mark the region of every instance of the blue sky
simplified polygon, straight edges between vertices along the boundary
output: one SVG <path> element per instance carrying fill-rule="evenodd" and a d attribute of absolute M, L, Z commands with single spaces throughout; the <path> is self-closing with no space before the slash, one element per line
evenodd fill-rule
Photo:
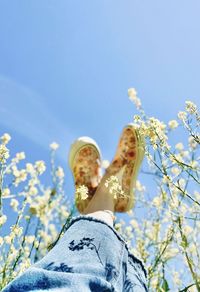
<path fill-rule="evenodd" d="M 114 153 L 121 130 L 126 123 L 130 122 L 136 111 L 127 96 L 128 87 L 135 87 L 147 113 L 166 121 L 175 118 L 178 111 L 184 107 L 184 101 L 189 99 L 199 104 L 200 88 L 199 76 L 200 66 L 200 41 L 199 37 L 200 23 L 200 0 L 137 1 L 99 0 L 72 1 L 32 0 L 11 1 L 5 0 L 0 2 L 0 133 L 8 132 L 13 136 L 10 145 L 12 154 L 19 151 L 25 151 L 27 155 L 27 160 L 48 159 L 48 145 L 53 141 L 57 141 L 61 145 L 57 155 L 67 174 L 67 182 L 69 193 L 73 194 L 72 178 L 67 165 L 67 157 L 70 144 L 77 137 L 85 135 L 93 137 L 99 143 L 105 159 L 111 159 Z"/>

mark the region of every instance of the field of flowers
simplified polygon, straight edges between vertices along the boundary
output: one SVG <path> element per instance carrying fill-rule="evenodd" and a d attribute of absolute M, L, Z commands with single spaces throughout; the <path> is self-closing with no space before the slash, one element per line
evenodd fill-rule
<path fill-rule="evenodd" d="M 185 110 L 179 112 L 177 118 L 165 123 L 153 117 L 148 117 L 143 109 L 135 89 L 131 88 L 128 92 L 129 97 L 134 103 L 138 110 L 138 115 L 134 116 L 134 122 L 146 138 L 146 152 L 145 165 L 142 170 L 143 174 L 153 181 L 151 191 L 141 181 L 137 181 L 135 193 L 136 199 L 135 209 L 127 213 L 127 220 L 116 219 L 115 227 L 126 239 L 131 251 L 143 261 L 147 269 L 149 291 L 200 291 L 200 190 L 199 186 L 200 180 L 199 150 L 200 138 L 199 134 L 200 116 L 196 105 L 190 101 L 186 101 Z M 59 239 L 62 235 L 71 218 L 75 213 L 75 206 L 71 204 L 64 188 L 65 175 L 62 167 L 57 165 L 55 161 L 55 154 L 59 145 L 55 142 L 50 145 L 51 157 L 51 169 L 46 169 L 44 160 L 33 163 L 26 162 L 24 152 L 17 153 L 14 157 L 10 157 L 8 145 L 11 138 L 7 133 L 0 136 L 0 289 L 35 262 L 45 255 Z M 43 181 L 43 172 L 50 172 L 52 179 L 47 186 Z M 171 143 L 176 139 L 178 139 L 176 143 Z M 181 135 L 182 142 L 178 140 Z"/>

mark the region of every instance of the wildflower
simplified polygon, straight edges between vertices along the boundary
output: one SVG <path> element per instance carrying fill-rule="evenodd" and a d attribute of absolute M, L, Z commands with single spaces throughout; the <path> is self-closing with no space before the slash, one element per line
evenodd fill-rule
<path fill-rule="evenodd" d="M 139 227 L 138 222 L 136 220 L 132 219 L 130 222 L 131 226 L 135 229 L 138 229 Z"/>
<path fill-rule="evenodd" d="M 182 151 L 184 149 L 184 145 L 181 143 L 177 143 L 175 146 L 175 147 L 178 151 Z"/>
<path fill-rule="evenodd" d="M 14 185 L 16 186 L 20 185 L 18 184 L 26 180 L 27 176 L 27 173 L 25 169 L 19 170 L 18 170 L 16 166 L 14 166 L 12 167 L 13 171 L 13 175 L 15 176 L 15 180 Z"/>
<path fill-rule="evenodd" d="M 0 147 L 0 163 L 5 163 L 6 161 L 9 157 L 9 149 L 3 144 L 1 144 Z"/>
<path fill-rule="evenodd" d="M 107 169 L 108 168 L 110 164 L 109 160 L 103 160 L 101 164 L 101 167 L 105 169 Z"/>
<path fill-rule="evenodd" d="M 183 227 L 183 231 L 185 236 L 188 236 L 193 232 L 193 228 L 188 225 L 187 225 Z"/>
<path fill-rule="evenodd" d="M 26 163 L 26 169 L 27 173 L 30 173 L 32 175 L 33 174 L 35 170 L 33 164 L 29 163 Z"/>
<path fill-rule="evenodd" d="M 193 136 L 190 136 L 188 139 L 188 141 L 190 148 L 195 149 L 197 146 L 198 145 Z"/>
<path fill-rule="evenodd" d="M 166 259 L 174 258 L 179 252 L 180 251 L 176 248 L 170 248 L 165 252 L 164 257 Z"/>
<path fill-rule="evenodd" d="M 2 191 L 2 197 L 8 197 L 10 194 L 10 189 L 8 188 L 4 188 Z"/>
<path fill-rule="evenodd" d="M 133 102 L 134 102 L 135 105 L 137 109 L 140 109 L 141 107 L 141 102 L 139 98 L 137 97 L 137 93 L 135 89 L 134 88 L 130 88 L 129 90 L 128 88 L 128 93 L 129 99 Z"/>
<path fill-rule="evenodd" d="M 191 114 L 192 114 L 196 113 L 197 109 L 197 107 L 194 103 L 190 101 L 186 101 L 185 104 L 186 102 L 186 111 L 190 113 Z"/>
<path fill-rule="evenodd" d="M 8 235 L 4 237 L 4 242 L 7 244 L 11 244 L 13 237 L 10 235 Z"/>
<path fill-rule="evenodd" d="M 22 235 L 23 229 L 23 228 L 16 225 L 14 225 L 10 227 L 11 231 L 11 236 L 16 236 L 20 237 Z"/>
<path fill-rule="evenodd" d="M 168 124 L 169 128 L 174 129 L 178 127 L 178 122 L 176 120 L 172 120 L 168 122 Z"/>
<path fill-rule="evenodd" d="M 163 202 L 162 197 L 158 196 L 156 196 L 156 198 L 155 196 L 152 202 L 152 203 L 156 208 L 161 209 L 162 207 L 162 200 Z"/>
<path fill-rule="evenodd" d="M 59 148 L 59 144 L 55 142 L 52 142 L 50 145 L 50 149 L 54 151 L 55 151 Z"/>
<path fill-rule="evenodd" d="M 19 205 L 19 202 L 15 199 L 11 199 L 10 205 L 13 209 L 13 210 L 17 212 L 17 209 Z"/>
<path fill-rule="evenodd" d="M 119 180 L 116 176 L 111 176 L 106 180 L 105 185 L 109 190 L 109 193 L 114 195 L 114 199 L 117 199 L 118 196 L 125 197 L 125 194 L 123 190 L 122 191 L 122 186 L 120 185 Z"/>
<path fill-rule="evenodd" d="M 138 179 L 136 182 L 136 190 L 140 192 L 144 192 L 146 188 L 144 188 L 146 187 L 142 185 Z"/>
<path fill-rule="evenodd" d="M 178 116 L 178 117 L 181 121 L 185 121 L 187 117 L 187 113 L 182 111 L 179 111 Z"/>
<path fill-rule="evenodd" d="M 81 186 L 76 189 L 75 195 L 78 201 L 79 200 L 86 200 L 88 197 L 88 188 L 84 185 Z"/>
<path fill-rule="evenodd" d="M 177 167 L 172 167 L 171 170 L 172 174 L 175 174 L 173 175 L 178 176 L 181 172 L 181 170 Z"/>
<path fill-rule="evenodd" d="M 8 142 L 11 140 L 11 136 L 7 133 L 4 134 L 4 135 L 0 137 L 1 142 L 5 145 L 9 143 Z"/>
<path fill-rule="evenodd" d="M 172 275 L 172 278 L 175 285 L 180 286 L 181 284 L 180 276 L 178 272 L 174 271 Z"/>
<path fill-rule="evenodd" d="M 25 159 L 25 153 L 24 152 L 20 152 L 16 154 L 16 158 L 19 160 L 21 160 Z"/>
<path fill-rule="evenodd" d="M 36 187 L 32 186 L 29 188 L 28 194 L 31 196 L 37 195 L 38 193 L 38 189 Z"/>
<path fill-rule="evenodd" d="M 32 244 L 34 242 L 35 236 L 31 235 L 25 237 L 25 241 L 29 244 Z"/>
<path fill-rule="evenodd" d="M 35 163 L 35 167 L 38 173 L 41 174 L 46 170 L 46 167 L 44 161 L 40 160 L 41 161 L 36 161 Z"/>
<path fill-rule="evenodd" d="M 0 215 L 0 226 L 4 225 L 5 224 L 7 220 L 7 216 L 6 215 L 2 215 L 1 217 Z"/>
<path fill-rule="evenodd" d="M 184 190 L 186 183 L 185 179 L 181 178 L 178 182 L 179 185 L 182 190 Z"/>
<path fill-rule="evenodd" d="M 62 167 L 58 167 L 55 173 L 56 176 L 61 179 L 64 178 L 64 172 Z"/>

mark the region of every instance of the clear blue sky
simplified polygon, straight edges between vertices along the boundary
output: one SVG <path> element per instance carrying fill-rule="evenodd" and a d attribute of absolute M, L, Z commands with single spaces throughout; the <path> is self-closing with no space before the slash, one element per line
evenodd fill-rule
<path fill-rule="evenodd" d="M 59 158 L 67 173 L 67 184 L 72 194 L 72 180 L 67 163 L 67 155 L 70 143 L 76 138 L 83 135 L 87 135 L 96 139 L 102 149 L 104 158 L 111 159 L 114 153 L 120 132 L 124 125 L 131 120 L 136 111 L 127 96 L 127 88 L 135 87 L 147 113 L 165 121 L 175 118 L 177 111 L 183 108 L 185 100 L 191 99 L 199 105 L 200 87 L 199 77 L 200 73 L 200 0 L 141 1 L 95 0 L 74 1 L 58 0 L 24 0 L 18 1 L 0 0 L 0 133 L 8 132 L 12 135 L 11 154 L 20 151 L 26 151 L 28 160 L 33 161 L 37 159 L 47 160 L 49 142 L 56 141 L 60 144 Z"/>

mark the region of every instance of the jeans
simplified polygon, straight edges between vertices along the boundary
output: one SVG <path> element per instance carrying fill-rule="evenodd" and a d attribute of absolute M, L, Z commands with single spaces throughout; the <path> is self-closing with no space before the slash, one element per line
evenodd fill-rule
<path fill-rule="evenodd" d="M 61 292 L 67 291 L 82 292 L 93 291 L 97 292 L 106 291 L 124 292 L 133 291 L 140 292 L 147 291 L 146 278 L 146 272 L 141 261 L 129 253 L 127 246 L 123 238 L 110 226 L 102 220 L 91 217 L 81 216 L 72 219 L 64 235 L 49 253 L 43 258 L 11 282 L 8 286 L 4 288 L 3 292 L 47 291 L 54 292 L 60 291 Z"/>

